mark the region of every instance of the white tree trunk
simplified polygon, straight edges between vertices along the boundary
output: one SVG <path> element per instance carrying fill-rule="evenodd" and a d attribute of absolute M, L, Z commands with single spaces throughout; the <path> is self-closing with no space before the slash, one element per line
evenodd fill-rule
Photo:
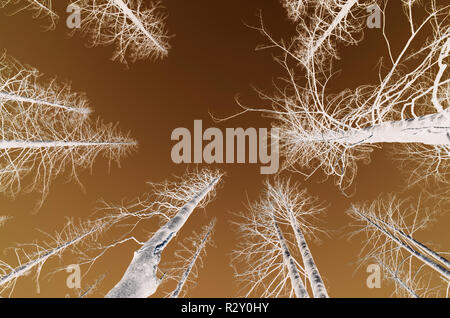
<path fill-rule="evenodd" d="M 308 293 L 301 279 L 301 277 L 295 262 L 287 245 L 284 237 L 273 215 L 273 224 L 276 230 L 281 249 L 282 249 L 283 260 L 286 267 L 288 271 L 292 286 L 292 287 L 297 298 L 309 298 Z"/>
<path fill-rule="evenodd" d="M 438 261 L 443 263 L 444 264 L 449 268 L 450 268 L 450 262 L 445 258 L 432 250 L 425 245 L 415 239 L 409 235 L 387 223 L 382 220 L 378 220 L 384 225 L 404 239 L 409 243 L 415 246 L 429 254 L 431 257 Z"/>
<path fill-rule="evenodd" d="M 157 289 L 161 281 L 157 276 L 157 271 L 162 252 L 168 244 L 184 225 L 196 207 L 208 193 L 212 190 L 219 180 L 219 178 L 215 178 L 210 184 L 183 206 L 175 216 L 155 233 L 139 250 L 135 252 L 132 260 L 121 279 L 107 294 L 105 298 L 145 298 L 151 296 Z"/>
<path fill-rule="evenodd" d="M 329 297 L 324 283 L 310 251 L 308 245 L 301 229 L 291 210 L 289 210 L 290 215 L 291 227 L 293 228 L 299 249 L 301 253 L 305 270 L 308 276 L 312 288 L 313 294 L 315 298 L 327 298 Z"/>
<path fill-rule="evenodd" d="M 432 261 L 431 259 L 415 250 L 408 245 L 386 230 L 369 218 L 362 213 L 355 207 L 353 207 L 353 211 L 361 218 L 369 224 L 385 235 L 394 242 L 401 248 L 405 250 L 412 255 L 437 272 L 447 279 L 447 281 L 450 281 L 450 271 L 446 269 L 442 266 Z"/>
<path fill-rule="evenodd" d="M 57 255 L 66 249 L 70 247 L 75 245 L 92 234 L 93 234 L 101 229 L 98 227 L 93 227 L 93 228 L 69 241 L 63 243 L 54 248 L 49 250 L 42 255 L 14 269 L 9 273 L 1 277 L 0 278 L 0 287 L 5 285 L 23 276 L 26 276 L 30 271 L 39 266 L 43 264 L 49 259 L 53 256 Z"/>
<path fill-rule="evenodd" d="M 165 54 L 167 54 L 167 49 L 162 46 L 155 38 L 153 35 L 148 32 L 142 23 L 133 13 L 122 0 L 113 0 L 113 1 L 123 12 L 141 32 L 142 32 L 152 41 L 159 50 Z"/>
<path fill-rule="evenodd" d="M 66 111 L 78 113 L 85 115 L 87 115 L 91 113 L 93 111 L 89 108 L 79 108 L 66 105 L 63 105 L 42 100 L 24 97 L 12 94 L 1 92 L 0 93 L 0 99 L 4 99 L 19 102 L 20 102 L 43 105 L 61 109 Z"/>
<path fill-rule="evenodd" d="M 317 135 L 312 139 L 324 142 L 333 141 L 356 145 L 361 144 L 386 143 L 420 143 L 430 145 L 450 145 L 450 107 L 444 111 L 429 115 L 422 116 L 417 118 L 397 121 L 386 122 L 363 129 L 355 129 L 345 133 L 336 133 L 330 132 L 323 135 Z"/>
<path fill-rule="evenodd" d="M 9 140 L 0 140 L 0 149 L 35 149 L 46 148 L 69 147 L 78 147 L 101 146 L 128 145 L 136 145 L 136 142 L 100 142 L 78 141 L 31 141 Z"/>

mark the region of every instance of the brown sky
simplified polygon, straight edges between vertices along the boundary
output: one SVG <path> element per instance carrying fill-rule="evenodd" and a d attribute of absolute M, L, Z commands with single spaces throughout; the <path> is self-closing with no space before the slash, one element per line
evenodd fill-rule
<path fill-rule="evenodd" d="M 96 200 L 100 198 L 114 202 L 138 196 L 146 191 L 146 181 L 158 182 L 175 175 L 182 175 L 188 165 L 175 165 L 170 158 L 171 147 L 170 134 L 177 126 L 192 129 L 194 119 L 203 119 L 204 127 L 270 127 L 270 122 L 256 115 L 245 115 L 216 125 L 209 116 L 209 111 L 222 116 L 228 116 L 238 111 L 234 98 L 238 93 L 245 104 L 253 106 L 268 106 L 258 99 L 251 85 L 271 92 L 273 80 L 283 72 L 272 60 L 273 51 L 255 51 L 256 46 L 264 42 L 264 37 L 244 24 L 258 25 L 257 13 L 261 10 L 267 27 L 277 38 L 289 36 L 294 30 L 277 0 L 232 0 L 224 1 L 198 0 L 194 1 L 162 0 L 168 13 L 167 26 L 173 37 L 169 56 L 163 60 L 138 62 L 130 65 L 129 71 L 111 60 L 112 47 L 87 48 L 81 36 L 67 37 L 64 8 L 60 2 L 56 8 L 62 15 L 56 31 L 44 32 L 40 26 L 41 21 L 32 19 L 28 12 L 9 17 L 4 10 L 0 12 L 0 47 L 19 60 L 36 67 L 43 73 L 72 81 L 74 90 L 86 92 L 96 115 L 110 122 L 119 122 L 122 130 L 129 130 L 139 142 L 139 151 L 123 161 L 121 168 L 114 166 L 109 173 L 106 163 L 99 157 L 91 175 L 87 172 L 80 173 L 85 192 L 75 183 L 65 183 L 63 178 L 58 178 L 52 185 L 50 193 L 39 214 L 31 215 L 35 195 L 20 195 L 14 200 L 0 197 L 0 215 L 11 215 L 15 218 L 0 231 L 0 250 L 18 243 L 24 243 L 45 238 L 36 229 L 52 232 L 60 228 L 66 217 L 87 218 L 91 213 Z M 384 282 L 381 289 L 368 289 L 365 282 L 367 275 L 363 270 L 355 272 L 355 264 L 361 245 L 357 240 L 349 241 L 338 231 L 350 221 L 344 212 L 352 201 L 371 200 L 383 192 L 399 191 L 405 183 L 405 176 L 398 166 L 388 158 L 385 151 L 376 151 L 369 166 L 360 164 L 353 197 L 347 199 L 335 186 L 332 180 L 324 180 L 321 175 L 306 181 L 299 174 L 290 174 L 293 180 L 301 181 L 311 194 L 318 195 L 329 203 L 328 214 L 323 216 L 323 226 L 329 233 L 329 237 L 323 236 L 321 242 L 311 242 L 311 249 L 332 297 L 368 297 L 389 296 L 393 289 Z M 214 215 L 219 221 L 214 238 L 217 247 L 209 250 L 204 267 L 200 272 L 197 286 L 189 291 L 189 297 L 236 297 L 238 290 L 229 265 L 229 254 L 236 242 L 233 230 L 229 223 L 232 212 L 245 211 L 244 203 L 257 198 L 266 177 L 259 175 L 259 165 L 226 164 L 216 166 L 226 172 L 223 186 L 218 192 L 216 200 L 189 220 L 180 237 L 185 237 L 192 230 L 207 223 Z M 331 85 L 334 91 L 376 81 L 376 61 L 384 53 L 380 30 L 366 30 L 366 38 L 358 48 L 343 48 L 338 66 L 343 70 Z M 116 249 L 99 262 L 87 279 L 86 285 L 107 270 L 107 276 L 95 296 L 101 296 L 118 281 L 137 246 L 130 243 Z M 66 273 L 59 273 L 50 282 L 42 276 L 40 295 L 29 277 L 19 280 L 13 295 L 17 297 L 63 297 L 70 292 L 65 285 Z M 449 216 L 442 215 L 431 230 L 420 233 L 418 238 L 435 243 L 442 250 L 450 250 L 448 235 Z M 406 21 L 398 8 L 388 10 L 388 24 L 400 40 Z M 42 273 L 48 273 L 58 262 L 49 262 Z M 11 252 L 7 255 L 1 254 L 0 258 L 13 262 L 14 258 Z M 70 264 L 70 259 L 62 258 L 61 265 Z M 169 256 L 173 248 L 167 251 Z"/>

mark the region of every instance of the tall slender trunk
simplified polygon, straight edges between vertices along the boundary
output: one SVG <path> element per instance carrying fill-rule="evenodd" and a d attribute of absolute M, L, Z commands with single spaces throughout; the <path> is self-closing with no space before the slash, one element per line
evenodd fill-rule
<path fill-rule="evenodd" d="M 327 298 L 329 297 L 324 283 L 310 251 L 307 243 L 300 226 L 294 216 L 292 209 L 288 208 L 289 210 L 291 226 L 295 234 L 296 240 L 300 251 L 302 256 L 303 262 L 309 281 L 310 281 L 314 297 L 317 298 Z"/>
<path fill-rule="evenodd" d="M 450 145 L 450 108 L 434 114 L 427 115 L 412 119 L 386 122 L 366 128 L 358 129 L 354 129 L 348 132 L 340 133 L 329 132 L 312 137 L 312 141 L 322 142 L 331 141 L 340 142 L 348 144 L 362 144 L 385 143 L 420 143 L 430 145 Z"/>
<path fill-rule="evenodd" d="M 51 257 L 56 255 L 66 249 L 78 243 L 92 234 L 99 231 L 100 227 L 93 227 L 88 231 L 78 236 L 73 239 L 63 243 L 54 248 L 49 250 L 42 255 L 37 258 L 26 263 L 14 269 L 9 273 L 1 277 L 0 278 L 0 287 L 20 277 L 28 274 L 32 270 L 36 267 L 46 262 Z"/>
<path fill-rule="evenodd" d="M 313 47 L 308 53 L 310 57 L 313 57 L 315 53 L 327 38 L 329 38 L 333 31 L 343 19 L 347 16 L 351 9 L 358 1 L 359 0 L 348 0 L 336 17 L 332 22 L 327 29 L 320 37 L 315 43 Z"/>
<path fill-rule="evenodd" d="M 9 219 L 9 217 L 5 216 L 0 216 L 0 227 L 2 227 Z"/>
<path fill-rule="evenodd" d="M 157 276 L 157 271 L 161 257 L 161 253 L 183 226 L 199 203 L 216 185 L 220 178 L 215 178 L 211 183 L 182 207 L 176 215 L 156 232 L 139 250 L 135 252 L 132 260 L 121 279 L 107 294 L 105 298 L 143 298 L 151 296 L 156 290 L 160 284 L 160 280 Z"/>
<path fill-rule="evenodd" d="M 443 263 L 448 268 L 450 268 L 450 262 L 445 258 L 432 250 L 425 245 L 415 239 L 409 235 L 387 223 L 382 220 L 377 219 L 379 220 L 378 221 L 382 222 L 384 226 L 388 227 L 390 230 L 396 233 L 411 244 L 426 252 L 427 253 L 433 258 L 438 261 Z"/>
<path fill-rule="evenodd" d="M 388 271 L 394 281 L 399 285 L 414 298 L 419 298 L 419 296 L 415 293 L 413 289 L 406 284 L 403 280 L 399 278 L 397 274 L 387 265 L 382 262 L 381 260 L 377 260 L 380 265 Z"/>
<path fill-rule="evenodd" d="M 414 257 L 415 257 L 431 268 L 436 271 L 450 281 L 450 271 L 446 269 L 442 266 L 434 262 L 426 256 L 415 250 L 405 243 L 383 228 L 378 224 L 374 221 L 360 212 L 357 208 L 353 206 L 352 208 L 355 213 L 369 224 L 386 236 L 394 242 L 401 248 L 405 250 L 409 253 Z"/>
<path fill-rule="evenodd" d="M 89 108 L 80 108 L 59 104 L 50 102 L 43 100 L 36 99 L 24 97 L 16 95 L 3 92 L 0 92 L 0 99 L 4 98 L 5 99 L 14 101 L 19 102 L 23 102 L 27 103 L 43 105 L 61 109 L 66 111 L 78 113 L 87 115 L 91 113 L 93 111 Z"/>
<path fill-rule="evenodd" d="M 295 294 L 297 298 L 309 298 L 308 293 L 301 279 L 301 277 L 297 267 L 290 251 L 286 243 L 285 239 L 277 222 L 274 215 L 272 213 L 273 224 L 275 228 L 282 251 L 283 259 L 285 265 L 288 271 L 292 286 Z"/>
<path fill-rule="evenodd" d="M 79 141 L 31 141 L 9 140 L 0 140 L 0 150 L 11 149 L 33 149 L 46 148 L 69 147 L 78 147 L 101 146 L 107 146 L 130 145 L 135 145 L 135 142 L 101 142 Z"/>
<path fill-rule="evenodd" d="M 160 50 L 165 54 L 167 54 L 167 49 L 162 46 L 155 38 L 155 37 L 148 32 L 145 28 L 141 21 L 137 18 L 130 8 L 128 8 L 126 4 L 121 0 L 113 0 L 113 1 L 123 12 L 136 26 L 139 30 L 145 34 L 158 48 Z"/>
<path fill-rule="evenodd" d="M 212 229 L 214 225 L 212 222 L 209 227 L 207 232 L 202 239 L 194 255 L 188 265 L 185 271 L 184 271 L 180 280 L 178 283 L 176 288 L 170 296 L 170 298 L 176 298 L 178 297 L 188 278 L 191 272 L 194 267 L 197 260 L 204 248 L 212 231 Z"/>
<path fill-rule="evenodd" d="M 37 5 L 39 10 L 43 10 L 47 12 L 47 13 L 55 18 L 59 18 L 59 16 L 52 10 L 48 7 L 44 5 L 38 0 L 34 0 L 33 3 Z"/>

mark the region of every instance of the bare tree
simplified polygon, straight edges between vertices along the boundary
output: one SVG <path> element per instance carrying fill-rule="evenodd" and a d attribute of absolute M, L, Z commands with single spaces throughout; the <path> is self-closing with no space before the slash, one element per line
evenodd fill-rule
<path fill-rule="evenodd" d="M 301 0 L 281 0 L 282 4 L 287 10 L 288 16 L 296 25 L 297 34 L 293 42 L 292 53 L 298 59 L 309 69 L 313 66 L 316 68 L 330 63 L 333 59 L 338 57 L 336 45 L 340 43 L 344 43 L 348 45 L 354 45 L 358 43 L 362 40 L 362 31 L 365 25 L 364 19 L 367 15 L 367 8 L 376 2 L 372 0 L 367 1 L 349 0 L 325 0 L 321 1 Z"/>
<path fill-rule="evenodd" d="M 18 13 L 22 11 L 28 11 L 32 12 L 33 18 L 37 18 L 45 20 L 46 29 L 50 30 L 55 28 L 57 22 L 59 18 L 58 14 L 53 10 L 52 5 L 52 0 L 2 0 L 0 4 L 0 8 L 8 7 L 12 8 L 14 14 Z"/>
<path fill-rule="evenodd" d="M 217 219 L 213 219 L 208 225 L 203 227 L 202 232 L 198 234 L 194 232 L 193 236 L 186 239 L 186 243 L 179 243 L 180 247 L 175 253 L 179 261 L 173 263 L 169 263 L 170 269 L 166 275 L 177 282 L 177 286 L 168 296 L 171 298 L 177 298 L 183 295 L 185 295 L 188 283 L 195 283 L 198 276 L 198 268 L 203 268 L 203 258 L 206 254 L 206 249 L 208 245 L 213 245 L 212 236 Z"/>
<path fill-rule="evenodd" d="M 307 195 L 306 190 L 299 191 L 295 185 L 291 186 L 289 180 L 283 182 L 278 180 L 274 188 L 269 184 L 267 185 L 277 209 L 284 223 L 289 226 L 291 230 L 294 234 L 297 245 L 302 257 L 303 265 L 310 283 L 315 298 L 327 298 L 328 296 L 324 283 L 311 253 L 305 237 L 304 233 L 305 229 L 309 235 L 320 230 L 311 223 L 305 220 L 305 216 L 313 217 L 317 214 L 323 212 L 324 208 L 319 204 L 317 204 L 317 199 Z M 300 224 L 299 219 L 302 223 Z"/>
<path fill-rule="evenodd" d="M 96 279 L 94 283 L 90 285 L 87 289 L 79 294 L 79 298 L 85 298 L 94 292 L 99 286 L 106 276 L 106 274 L 102 274 L 98 279 Z"/>
<path fill-rule="evenodd" d="M 92 222 L 93 221 L 81 222 L 77 225 L 70 219 L 61 231 L 57 232 L 53 235 L 47 234 L 49 238 L 49 242 L 26 244 L 21 244 L 14 248 L 14 252 L 17 258 L 18 266 L 12 266 L 3 261 L 0 261 L 0 294 L 9 290 L 9 296 L 11 296 L 17 280 L 34 272 L 36 281 L 39 291 L 39 279 L 43 267 L 48 260 L 57 257 L 61 257 L 62 253 L 67 250 L 74 250 L 81 245 L 85 244 L 90 240 L 95 241 L 102 232 L 113 224 L 114 219 L 105 218 Z"/>
<path fill-rule="evenodd" d="M 222 174 L 218 172 L 203 171 L 203 172 L 187 175 L 185 180 L 179 185 L 168 183 L 164 185 L 159 194 L 167 200 L 160 201 L 162 206 L 168 207 L 172 212 L 176 210 L 176 214 L 154 233 L 152 237 L 145 242 L 141 243 L 141 248 L 134 252 L 133 258 L 120 281 L 110 290 L 106 296 L 108 298 L 143 298 L 151 296 L 157 289 L 161 281 L 157 274 L 162 253 L 169 243 L 180 231 L 191 215 L 195 208 L 205 206 L 214 195 L 214 189 L 221 178 Z"/>
<path fill-rule="evenodd" d="M 104 254 L 116 247 L 127 242 L 134 242 L 142 247 L 134 252 L 134 256 L 121 281 L 110 291 L 106 297 L 147 297 L 152 295 L 165 277 L 158 278 L 161 254 L 170 241 L 177 235 L 195 208 L 203 208 L 213 199 L 218 182 L 223 175 L 217 171 L 202 170 L 204 171 L 188 173 L 176 182 L 150 183 L 151 191 L 144 196 L 135 200 L 129 204 L 114 205 L 103 202 L 101 208 L 95 213 L 99 214 L 92 220 L 84 221 L 77 224 L 70 220 L 62 230 L 54 235 L 48 235 L 49 242 L 18 245 L 14 250 L 18 260 L 18 266 L 12 266 L 5 262 L 0 260 L 0 293 L 10 291 L 9 296 L 13 291 L 16 281 L 20 278 L 34 272 L 37 284 L 43 267 L 47 261 L 56 257 L 61 257 L 64 252 L 69 252 L 78 259 L 78 266 L 88 266 L 83 275 L 84 278 Z M 154 224 L 154 219 L 159 219 L 163 224 L 147 241 L 143 242 L 139 240 L 135 231 L 141 223 Z M 97 287 L 102 279 L 102 276 L 79 296 L 84 297 Z M 208 227 L 209 231 L 204 241 L 199 244 L 204 248 L 208 244 L 214 222 Z M 191 273 L 195 273 L 195 263 L 200 262 L 200 254 L 205 252 L 200 250 L 190 269 Z M 109 240 L 104 233 L 114 230 L 115 236 Z M 52 270 L 51 275 L 67 268 L 63 267 Z M 145 281 L 142 277 L 149 277 Z"/>
<path fill-rule="evenodd" d="M 68 2 L 75 8 L 79 8 L 81 16 L 80 28 L 75 28 L 73 32 L 79 31 L 88 37 L 88 45 L 93 46 L 116 45 L 112 58 L 126 65 L 130 62 L 152 58 L 161 58 L 167 56 L 170 46 L 168 42 L 170 37 L 167 33 L 165 23 L 166 16 L 163 12 L 163 7 L 159 1 L 144 4 L 144 0 L 72 0 Z M 26 10 L 30 10 L 35 18 L 47 19 L 46 30 L 55 29 L 59 17 L 52 7 L 52 0 L 3 0 L 0 4 L 0 8 L 11 7 L 14 14 Z"/>
<path fill-rule="evenodd" d="M 353 237 L 358 234 L 363 233 L 366 237 L 360 260 L 361 264 L 372 261 L 378 263 L 384 270 L 385 276 L 393 281 L 396 287 L 395 291 L 398 296 L 421 297 L 442 296 L 442 292 L 448 288 L 450 281 L 450 262 L 443 256 L 448 253 L 439 253 L 414 238 L 417 231 L 424 229 L 439 211 L 439 206 L 434 206 L 432 211 L 425 207 L 421 200 L 415 204 L 411 204 L 410 200 L 398 200 L 393 194 L 386 197 L 381 197 L 373 203 L 353 205 L 348 213 L 352 218 L 357 229 L 349 237 Z"/>
<path fill-rule="evenodd" d="M 114 44 L 116 48 L 114 53 L 112 59 L 127 64 L 127 58 L 132 62 L 143 59 L 165 57 L 168 53 L 169 46 L 168 41 L 169 37 L 165 29 L 165 17 L 161 12 L 161 5 L 158 1 L 145 7 L 142 0 L 78 0 L 73 3 L 77 5 L 81 8 L 82 18 L 80 31 L 89 37 L 89 45 L 93 46 Z"/>
<path fill-rule="evenodd" d="M 101 154 L 110 162 L 115 161 L 119 164 L 120 160 L 136 148 L 137 143 L 127 135 L 119 131 L 117 125 L 105 124 L 98 120 L 91 120 L 87 117 L 91 111 L 85 94 L 72 92 L 70 83 L 59 84 L 54 77 L 47 80 L 35 69 L 24 65 L 4 53 L 0 58 L 0 191 L 13 197 L 23 190 L 29 192 L 35 190 L 41 192 L 42 197 L 37 206 L 39 208 L 48 193 L 50 184 L 57 175 L 69 170 L 69 178 L 79 181 L 77 175 L 78 169 L 85 168 L 91 169 L 96 157 Z"/>
<path fill-rule="evenodd" d="M 44 265 L 50 260 L 54 258 L 62 258 L 63 253 L 69 252 L 80 260 L 80 265 L 87 264 L 91 265 L 105 253 L 109 249 L 127 240 L 115 240 L 115 241 L 106 247 L 98 243 L 102 235 L 107 231 L 117 226 L 123 227 L 123 222 L 128 221 L 132 218 L 139 220 L 132 225 L 135 226 L 142 220 L 150 219 L 156 216 L 161 216 L 161 212 L 147 211 L 140 213 L 136 213 L 123 210 L 119 211 L 111 210 L 109 205 L 106 213 L 91 220 L 75 222 L 70 218 L 61 230 L 52 235 L 42 231 L 48 239 L 39 243 L 23 244 L 19 244 L 13 248 L 18 264 L 17 266 L 13 266 L 4 261 L 0 261 L 0 294 L 9 291 L 9 297 L 13 293 L 15 285 L 18 279 L 34 273 L 38 291 L 40 288 L 39 280 Z M 101 282 L 101 277 L 97 281 L 84 292 L 78 296 L 82 297 L 86 296 Z M 56 268 L 50 275 L 51 275 L 67 268 Z M 88 256 L 93 252 L 96 253 L 101 251 L 93 257 Z"/>
<path fill-rule="evenodd" d="M 238 227 L 240 235 L 238 247 L 232 254 L 232 259 L 237 279 L 242 283 L 247 291 L 245 295 L 247 297 L 260 290 L 262 297 L 278 297 L 283 296 L 310 297 L 301 277 L 304 276 L 309 280 L 314 297 L 329 297 L 326 289 L 303 233 L 312 235 L 319 230 L 311 221 L 315 219 L 315 214 L 323 212 L 324 208 L 315 198 L 308 196 L 305 190 L 299 191 L 297 185 L 291 185 L 289 180 L 285 181 L 278 180 L 274 186 L 267 182 L 264 194 L 259 201 L 249 206 L 250 213 L 242 217 L 243 221 L 233 224 Z M 297 260 L 294 253 L 296 247 L 303 261 L 301 265 Z M 246 270 L 241 270 L 242 266 Z"/>
<path fill-rule="evenodd" d="M 88 101 L 84 93 L 77 93 L 72 91 L 70 83 L 65 82 L 59 83 L 54 77 L 47 79 L 35 68 L 25 65 L 5 53 L 0 56 L 0 102 L 3 108 L 7 107 L 12 108 L 11 111 L 25 111 L 29 107 L 39 108 L 43 112 L 49 112 L 48 116 L 54 116 L 54 113 L 64 112 L 70 115 L 79 115 L 75 120 L 81 120 L 91 113 Z"/>
<path fill-rule="evenodd" d="M 350 186 L 357 172 L 357 161 L 370 161 L 370 153 L 382 144 L 406 145 L 407 149 L 404 153 L 411 159 L 418 158 L 426 168 L 425 176 L 433 175 L 445 180 L 449 173 L 450 143 L 448 136 L 450 128 L 448 63 L 450 48 L 449 6 L 437 6 L 434 0 L 422 4 L 417 1 L 402 1 L 410 31 L 398 53 L 394 52 L 384 25 L 381 31 L 386 41 L 388 57 L 380 62 L 379 84 L 363 84 L 354 89 L 348 89 L 336 94 L 329 92 L 336 70 L 331 62 L 337 57 L 335 44 L 354 44 L 361 40 L 358 36 L 366 22 L 367 7 L 372 1 L 364 2 L 327 0 L 323 1 L 284 1 L 291 12 L 298 4 L 300 9 L 294 19 L 298 24 L 299 34 L 289 43 L 275 41 L 262 25 L 260 30 L 269 40 L 269 44 L 263 47 L 276 47 L 282 52 L 277 61 L 285 69 L 287 76 L 274 94 L 259 93 L 262 99 L 268 100 L 274 109 L 253 109 L 243 106 L 246 111 L 261 111 L 275 118 L 275 126 L 280 128 L 281 152 L 286 157 L 286 166 L 296 169 L 299 165 L 308 176 L 322 169 L 326 175 L 337 177 L 336 182 L 343 190 Z M 380 13 L 384 17 L 384 10 L 386 1 L 377 1 L 381 4 Z"/>
<path fill-rule="evenodd" d="M 39 112 L 34 112 L 29 107 L 27 113 L 12 114 L 0 111 L 1 123 L 0 138 L 0 191 L 9 195 L 14 196 L 22 190 L 29 191 L 38 190 L 42 195 L 42 199 L 38 204 L 38 209 L 48 193 L 50 184 L 53 179 L 65 171 L 69 172 L 68 178 L 78 180 L 77 170 L 82 168 L 91 169 L 96 157 L 101 154 L 108 160 L 119 163 L 120 159 L 129 154 L 136 146 L 136 142 L 117 130 L 117 125 L 103 124 L 100 120 L 92 121 L 87 119 L 78 123 L 70 120 L 60 121 L 44 116 Z"/>

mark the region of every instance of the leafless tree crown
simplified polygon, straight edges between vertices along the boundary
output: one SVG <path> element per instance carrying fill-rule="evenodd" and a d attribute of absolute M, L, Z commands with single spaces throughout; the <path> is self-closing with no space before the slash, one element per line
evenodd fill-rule
<path fill-rule="evenodd" d="M 289 180 L 283 181 L 279 180 L 273 185 L 267 182 L 260 200 L 249 205 L 249 212 L 240 216 L 241 221 L 233 223 L 238 229 L 239 237 L 237 248 L 232 252 L 232 263 L 235 270 L 235 277 L 242 284 L 245 297 L 256 295 L 263 297 L 309 297 L 306 285 L 306 281 L 310 282 L 314 297 L 328 297 L 326 289 L 308 246 L 305 236 L 313 237 L 321 230 L 313 224 L 317 223 L 316 215 L 324 211 L 324 206 L 315 198 L 308 195 L 305 190 L 299 190 L 298 185 L 292 184 Z"/>
<path fill-rule="evenodd" d="M 81 8 L 82 18 L 80 31 L 88 37 L 90 46 L 114 45 L 115 49 L 112 59 L 125 64 L 129 61 L 133 62 L 137 60 L 141 60 L 151 58 L 160 58 L 164 57 L 168 54 L 169 46 L 168 42 L 169 38 L 166 30 L 165 21 L 165 15 L 160 2 L 145 3 L 141 0 L 104 0 L 100 1 L 86 0 L 81 0 L 73 2 Z"/>
<path fill-rule="evenodd" d="M 28 11 L 32 13 L 33 18 L 40 19 L 44 20 L 44 26 L 47 30 L 51 30 L 55 28 L 59 17 L 52 7 L 52 0 L 2 0 L 0 3 L 0 8 L 8 8 L 13 15 L 22 11 Z"/>
<path fill-rule="evenodd" d="M 272 103 L 272 109 L 254 109 L 241 105 L 245 111 L 261 111 L 273 117 L 276 125 L 280 130 L 281 153 L 285 158 L 285 166 L 309 175 L 321 170 L 328 176 L 334 176 L 338 186 L 344 190 L 351 185 L 356 175 L 358 162 L 369 162 L 371 152 L 383 144 L 401 145 L 404 160 L 417 160 L 414 176 L 425 178 L 431 176 L 444 181 L 448 180 L 450 144 L 448 136 L 450 126 L 448 65 L 450 49 L 449 5 L 438 6 L 435 0 L 424 3 L 417 1 L 402 1 L 409 32 L 401 42 L 401 50 L 393 50 L 394 44 L 389 40 L 395 34 L 388 34 L 384 26 L 379 30 L 385 40 L 387 57 L 380 60 L 378 83 L 363 83 L 357 87 L 334 93 L 330 88 L 337 75 L 334 61 L 339 57 L 337 52 L 338 44 L 360 44 L 371 5 L 378 5 L 384 24 L 389 23 L 385 10 L 388 1 L 365 1 L 347 0 L 305 1 L 285 0 L 284 4 L 297 28 L 297 34 L 291 41 L 277 41 L 270 34 L 262 21 L 259 29 L 269 42 L 261 48 L 277 48 L 281 53 L 276 60 L 285 70 L 286 76 L 272 95 L 258 90 L 261 98 Z"/>
<path fill-rule="evenodd" d="M 438 252 L 427 243 L 422 243 L 416 239 L 416 232 L 420 232 L 429 225 L 440 212 L 440 205 L 429 207 L 420 196 L 417 203 L 410 199 L 400 200 L 394 195 L 383 196 L 371 203 L 355 204 L 349 209 L 348 214 L 352 217 L 355 230 L 349 234 L 351 238 L 360 234 L 365 236 L 363 247 L 360 257 L 360 264 L 377 263 L 383 269 L 384 277 L 395 283 L 395 295 L 403 297 L 448 297 L 448 290 L 450 282 L 450 263 L 446 258 L 448 253 Z"/>
<path fill-rule="evenodd" d="M 42 194 L 42 199 L 38 204 L 38 208 L 48 193 L 50 184 L 56 176 L 66 173 L 68 179 L 74 179 L 79 182 L 77 174 L 78 169 L 91 169 L 96 157 L 102 155 L 110 162 L 114 161 L 119 162 L 136 148 L 137 142 L 119 130 L 117 125 L 105 124 L 99 119 L 93 120 L 88 117 L 90 110 L 85 94 L 73 93 L 69 84 L 60 84 L 54 79 L 42 82 L 40 73 L 34 69 L 23 65 L 14 59 L 4 54 L 0 58 L 0 191 L 13 197 L 23 190 L 29 192 L 35 190 Z"/>

